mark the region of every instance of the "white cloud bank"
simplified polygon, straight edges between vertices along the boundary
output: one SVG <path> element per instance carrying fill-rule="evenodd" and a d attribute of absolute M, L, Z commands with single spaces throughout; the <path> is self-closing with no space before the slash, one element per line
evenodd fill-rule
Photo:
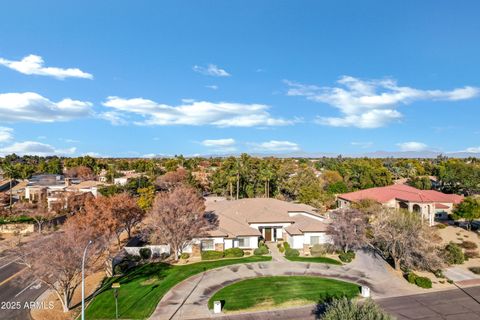
<path fill-rule="evenodd" d="M 8 122 L 24 121 L 41 122 L 45 122 L 64 121 L 87 116 L 91 113 L 92 104 L 89 102 L 74 100 L 67 98 L 58 102 L 54 102 L 36 93 L 29 92 L 23 93 L 8 93 L 0 94 L 0 120 Z"/>
<path fill-rule="evenodd" d="M 195 126 L 206 125 L 210 125 L 220 127 L 242 127 L 265 126 L 275 126 L 290 125 L 295 121 L 272 117 L 268 111 L 269 106 L 261 104 L 249 104 L 222 102 L 217 103 L 205 101 L 194 101 L 184 102 L 178 106 L 172 106 L 141 98 L 126 99 L 113 96 L 108 98 L 103 104 L 106 107 L 114 109 L 117 123 L 119 117 L 127 116 L 127 114 L 133 114 L 140 115 L 146 120 L 133 122 L 138 125 L 191 125 Z M 100 117 L 106 118 L 105 113 Z"/>
<path fill-rule="evenodd" d="M 227 77 L 231 76 L 227 71 L 221 68 L 220 69 L 217 65 L 211 64 L 209 64 L 205 67 L 196 65 L 191 69 L 196 72 L 205 75 L 217 77 Z"/>
<path fill-rule="evenodd" d="M 66 149 L 58 149 L 48 144 L 38 142 L 34 141 L 26 141 L 22 142 L 17 142 L 5 147 L 0 148 L 0 156 L 3 156 L 14 153 L 21 156 L 26 155 L 49 156 L 55 155 L 64 156 L 71 155 L 76 152 L 76 148 L 74 147 Z"/>
<path fill-rule="evenodd" d="M 13 140 L 13 129 L 11 128 L 5 127 L 1 127 L 0 125 L 0 143 L 6 142 L 11 140 L 12 138 Z"/>
<path fill-rule="evenodd" d="M 203 145 L 207 147 L 222 147 L 231 146 L 235 144 L 235 140 L 231 138 L 227 138 L 225 139 L 210 139 L 204 140 L 200 143 Z"/>
<path fill-rule="evenodd" d="M 402 151 L 423 151 L 427 150 L 428 147 L 429 146 L 424 143 L 412 141 L 408 142 L 398 143 L 397 145 L 400 149 Z"/>
<path fill-rule="evenodd" d="M 287 141 L 270 140 L 270 141 L 259 143 L 251 143 L 252 147 L 253 145 L 253 150 L 259 152 L 286 152 L 299 151 L 300 149 L 299 145 L 298 144 L 293 142 Z"/>
<path fill-rule="evenodd" d="M 441 100 L 454 101 L 474 98 L 480 94 L 480 89 L 468 86 L 451 90 L 424 90 L 398 85 L 394 79 L 372 80 L 363 80 L 349 76 L 343 76 L 337 82 L 339 86 L 333 87 L 321 87 L 313 85 L 307 85 L 289 81 L 284 81 L 288 86 L 287 96 L 301 96 L 314 102 L 325 103 L 339 110 L 341 117 L 317 117 L 316 123 L 338 127 L 378 128 L 403 117 L 401 113 L 395 109 L 401 104 L 407 104 L 421 100 Z"/>
<path fill-rule="evenodd" d="M 84 72 L 77 68 L 67 68 L 49 67 L 45 67 L 43 58 L 40 56 L 31 54 L 18 61 L 3 59 L 5 58 L 0 58 L 0 64 L 11 69 L 27 75 L 33 75 L 50 76 L 59 79 L 72 78 L 76 78 L 93 79 L 93 75 L 89 73 Z"/>

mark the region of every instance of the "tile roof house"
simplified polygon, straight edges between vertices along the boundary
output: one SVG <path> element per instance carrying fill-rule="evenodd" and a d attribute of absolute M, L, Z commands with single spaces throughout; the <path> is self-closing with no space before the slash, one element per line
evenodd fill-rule
<path fill-rule="evenodd" d="M 428 220 L 430 225 L 434 225 L 434 218 L 441 218 L 452 211 L 454 205 L 463 201 L 463 196 L 452 194 L 447 194 L 433 190 L 421 190 L 407 185 L 399 184 L 383 187 L 378 187 L 342 194 L 337 197 L 338 207 L 342 208 L 349 207 L 351 203 L 366 199 L 371 199 L 388 207 L 400 209 L 401 208 L 406 209 L 412 212 L 418 212 L 424 218 Z"/>
<path fill-rule="evenodd" d="M 210 231 L 208 237 L 194 240 L 192 244 L 186 248 L 183 252 L 196 253 L 207 250 L 223 250 L 235 247 L 246 249 L 256 249 L 260 240 L 275 242 L 282 240 L 288 242 L 292 248 L 305 249 L 316 243 L 329 243 L 330 239 L 326 234 L 328 223 L 326 217 L 318 213 L 315 208 L 304 204 L 298 204 L 270 198 L 251 198 L 230 201 L 215 197 L 206 199 L 206 211 L 217 216 L 219 224 L 215 230 Z"/>

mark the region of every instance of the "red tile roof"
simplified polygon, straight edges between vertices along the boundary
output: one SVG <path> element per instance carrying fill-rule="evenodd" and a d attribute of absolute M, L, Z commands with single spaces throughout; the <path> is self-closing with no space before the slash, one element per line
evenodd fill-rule
<path fill-rule="evenodd" d="M 406 185 L 392 185 L 390 186 L 373 188 L 342 194 L 338 196 L 339 198 L 355 202 L 364 199 L 371 199 L 381 203 L 385 203 L 393 199 L 402 200 L 409 202 L 428 203 L 432 202 L 449 203 L 458 203 L 463 200 L 463 196 L 452 194 L 447 194 L 432 190 L 422 190 Z"/>

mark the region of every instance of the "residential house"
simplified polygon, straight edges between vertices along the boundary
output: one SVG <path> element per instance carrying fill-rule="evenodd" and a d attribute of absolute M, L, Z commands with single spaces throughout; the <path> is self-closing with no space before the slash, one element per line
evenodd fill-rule
<path fill-rule="evenodd" d="M 399 209 L 405 209 L 411 212 L 417 212 L 433 226 L 435 218 L 441 219 L 446 218 L 448 214 L 452 211 L 454 205 L 463 201 L 463 196 L 452 194 L 447 194 L 433 190 L 421 190 L 407 185 L 399 184 L 389 186 L 373 188 L 342 194 L 337 197 L 337 203 L 339 208 L 349 207 L 352 203 L 367 199 L 373 200 L 387 207 Z"/>
<path fill-rule="evenodd" d="M 292 248 L 304 250 L 315 244 L 331 243 L 330 237 L 326 234 L 328 223 L 327 218 L 311 206 L 278 200 L 271 198 L 252 198 L 229 201 L 218 197 L 208 197 L 206 203 L 206 212 L 216 215 L 218 219 L 218 227 L 209 232 L 207 237 L 194 239 L 183 251 L 197 255 L 202 251 L 213 250 L 220 251 L 231 248 L 256 249 L 260 240 L 270 242 L 287 241 Z"/>

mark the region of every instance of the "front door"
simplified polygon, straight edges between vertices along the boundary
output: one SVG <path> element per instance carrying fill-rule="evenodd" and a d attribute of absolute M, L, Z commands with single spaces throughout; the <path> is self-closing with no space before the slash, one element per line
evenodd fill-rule
<path fill-rule="evenodd" d="M 272 229 L 270 228 L 265 228 L 265 241 L 272 241 Z"/>

